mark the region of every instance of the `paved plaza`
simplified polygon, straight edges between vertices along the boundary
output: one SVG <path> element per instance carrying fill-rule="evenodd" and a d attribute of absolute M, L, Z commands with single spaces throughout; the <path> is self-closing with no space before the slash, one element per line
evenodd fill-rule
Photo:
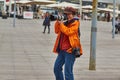
<path fill-rule="evenodd" d="M 3 19 L 0 16 L 0 80 L 55 80 L 53 69 L 54 62 L 56 58 L 57 55 L 52 52 L 52 51 L 56 36 L 54 32 L 54 22 L 51 22 L 51 30 L 50 34 L 47 34 L 47 29 L 45 34 L 42 33 L 44 28 L 42 25 L 43 20 L 41 19 L 35 19 L 31 20 L 25 19 L 16 19 L 16 25 L 17 26 L 13 27 L 13 18 Z M 120 80 L 120 34 L 115 35 L 115 39 L 112 39 L 112 35 L 111 31 L 112 29 L 111 22 L 98 22 L 97 38 L 96 57 L 96 70 L 94 71 L 89 70 L 89 65 L 90 47 L 90 43 L 91 25 L 91 21 L 81 21 L 81 41 L 83 48 L 84 55 L 77 59 L 76 60 L 74 67 L 75 80 Z"/>

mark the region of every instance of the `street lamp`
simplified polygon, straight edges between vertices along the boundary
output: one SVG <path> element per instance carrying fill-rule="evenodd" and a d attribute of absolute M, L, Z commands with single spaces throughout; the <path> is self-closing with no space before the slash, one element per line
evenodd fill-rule
<path fill-rule="evenodd" d="M 15 23 L 16 13 L 16 0 L 14 0 L 14 14 L 13 23 L 13 27 L 15 27 Z"/>
<path fill-rule="evenodd" d="M 4 10 L 6 13 L 6 0 L 4 0 Z"/>
<path fill-rule="evenodd" d="M 96 70 L 96 41 L 97 27 L 97 10 L 98 0 L 93 0 L 93 4 L 92 7 L 93 5 L 92 16 L 92 21 L 91 34 L 91 38 L 90 51 L 90 59 L 89 66 L 89 70 Z"/>
<path fill-rule="evenodd" d="M 11 9 L 11 0 L 9 0 L 9 15 L 10 17 Z"/>
<path fill-rule="evenodd" d="M 115 38 L 115 16 L 116 4 L 116 0 L 113 0 L 113 21 L 112 34 L 112 38 Z"/>
<path fill-rule="evenodd" d="M 80 11 L 79 9 L 80 13 L 80 21 L 82 17 L 82 0 L 79 0 L 80 5 L 79 3 L 80 6 Z"/>

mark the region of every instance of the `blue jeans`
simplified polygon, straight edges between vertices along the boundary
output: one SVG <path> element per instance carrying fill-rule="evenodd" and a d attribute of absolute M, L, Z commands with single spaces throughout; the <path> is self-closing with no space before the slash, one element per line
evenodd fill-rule
<path fill-rule="evenodd" d="M 65 80 L 74 80 L 73 71 L 73 67 L 75 60 L 75 55 L 74 54 L 70 54 L 64 51 L 60 51 L 55 62 L 54 67 L 54 75 L 55 73 L 56 80 L 64 80 L 62 69 L 63 65 L 65 64 L 64 68 Z"/>

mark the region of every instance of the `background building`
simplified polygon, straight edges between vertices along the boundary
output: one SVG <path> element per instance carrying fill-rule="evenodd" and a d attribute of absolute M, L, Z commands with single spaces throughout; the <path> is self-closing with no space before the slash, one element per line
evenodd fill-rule
<path fill-rule="evenodd" d="M 0 0 L 0 17 L 2 15 L 2 11 L 5 11 L 6 7 L 5 2 L 7 1 L 3 0 Z"/>

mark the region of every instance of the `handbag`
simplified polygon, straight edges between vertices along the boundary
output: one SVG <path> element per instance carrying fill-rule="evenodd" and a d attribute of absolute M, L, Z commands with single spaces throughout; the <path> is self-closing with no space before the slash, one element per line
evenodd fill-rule
<path fill-rule="evenodd" d="M 43 24 L 44 27 L 46 24 L 44 19 Z"/>

